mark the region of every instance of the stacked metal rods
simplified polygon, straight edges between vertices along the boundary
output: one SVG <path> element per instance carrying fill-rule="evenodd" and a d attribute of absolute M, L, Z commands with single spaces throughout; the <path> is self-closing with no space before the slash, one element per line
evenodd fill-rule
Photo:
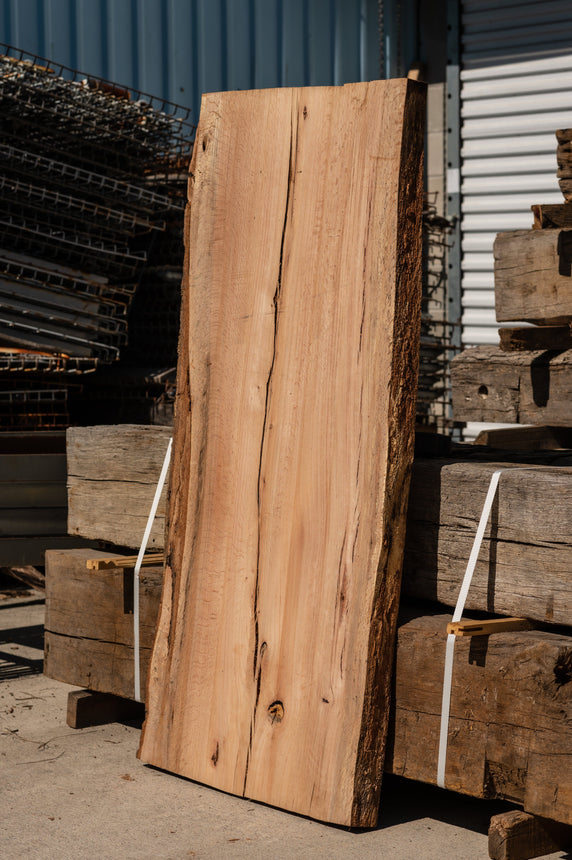
<path fill-rule="evenodd" d="M 50 384 L 56 373 L 60 377 L 77 376 L 121 358 L 127 348 L 129 313 L 141 279 L 148 284 L 147 318 L 165 295 L 161 283 L 174 281 L 170 271 L 177 272 L 173 295 L 178 299 L 180 254 L 169 257 L 168 235 L 181 233 L 185 198 L 186 175 L 194 132 L 185 109 L 102 81 L 0 45 L 0 108 L 2 112 L 0 148 L 3 170 L 0 179 L 0 390 L 0 418 L 7 418 L 11 429 L 26 426 L 26 399 L 34 407 L 40 402 L 53 404 L 48 410 L 29 409 L 39 416 L 34 426 L 64 426 L 69 419 L 66 410 L 56 407 L 66 386 Z M 173 355 L 177 322 L 164 334 Z M 22 358 L 33 353 L 48 354 L 52 359 Z M 154 346 L 147 343 L 147 357 Z"/>

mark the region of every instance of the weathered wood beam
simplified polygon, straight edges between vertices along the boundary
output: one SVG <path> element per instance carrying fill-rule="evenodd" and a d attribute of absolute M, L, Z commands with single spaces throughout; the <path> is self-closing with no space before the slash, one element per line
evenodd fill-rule
<path fill-rule="evenodd" d="M 539 230 L 533 230 L 498 233 L 494 243 L 495 303 L 496 317 L 499 322 L 521 321 L 541 324 L 560 325 L 568 323 L 572 318 L 572 231 L 547 229 Z"/>
<path fill-rule="evenodd" d="M 544 460 L 569 464 L 560 466 L 536 466 L 523 471 L 517 467 L 519 463 L 428 459 L 415 461 L 410 494 L 402 587 L 404 594 L 455 606 L 492 474 L 496 469 L 507 469 L 502 475 L 467 599 L 467 608 L 561 624 L 572 625 L 572 456 L 546 454 Z M 523 454 L 522 465 L 529 466 L 542 459 L 542 455 L 529 456 L 528 464 Z"/>
<path fill-rule="evenodd" d="M 127 547 L 138 548 L 141 543 L 169 439 L 172 435 L 172 428 L 141 425 L 101 425 L 103 426 L 69 428 L 67 432 L 68 491 L 68 533 Z M 161 549 L 164 545 L 166 490 L 164 490 L 156 519 L 149 540 L 149 548 Z"/>
<path fill-rule="evenodd" d="M 99 556 L 104 559 L 109 556 L 90 549 L 68 550 L 51 550 L 46 553 L 46 602 L 44 671 L 46 675 L 66 683 L 128 698 L 134 697 L 133 608 L 133 570 L 117 568 L 95 571 L 87 571 L 86 560 Z M 141 677 L 145 679 L 155 631 L 163 577 L 162 566 L 143 568 L 140 575 L 140 597 Z"/>
<path fill-rule="evenodd" d="M 524 328 L 499 328 L 500 348 L 505 351 L 528 350 L 567 350 L 572 349 L 572 335 L 569 325 L 564 326 L 536 326 Z"/>
<path fill-rule="evenodd" d="M 490 428 L 480 431 L 475 440 L 475 445 L 486 446 L 493 448 L 520 451 L 556 451 L 566 449 L 572 449 L 572 428 L 562 427 L 536 426 L 528 427 L 515 426 L 503 428 Z"/>
<path fill-rule="evenodd" d="M 557 146 L 557 152 L 556 152 L 558 168 L 557 175 L 561 192 L 567 202 L 572 201 L 572 129 L 556 130 Z"/>
<path fill-rule="evenodd" d="M 572 715 L 572 636 L 531 630 L 457 639 L 455 644 L 445 782 L 447 788 L 477 797 L 508 799 L 522 803 L 526 811 L 568 824 L 572 824 L 572 735 L 569 728 Z M 389 772 L 432 784 L 436 784 L 446 631 L 449 616 L 425 615 L 406 621 L 399 626 L 396 664 L 395 703 L 386 767 Z"/>
<path fill-rule="evenodd" d="M 531 206 L 534 220 L 533 225 L 534 229 L 572 228 L 572 203 L 562 203 L 558 204 L 537 204 Z"/>
<path fill-rule="evenodd" d="M 568 724 L 572 715 L 572 636 L 533 630 L 458 639 L 455 648 L 452 716 L 447 776 L 450 787 L 468 794 L 525 802 L 529 812 L 567 820 L 562 810 L 571 809 L 572 775 L 572 741 Z M 128 698 L 133 695 L 133 632 L 128 589 L 122 570 L 87 572 L 81 551 L 49 552 L 46 576 L 46 675 L 91 690 Z M 385 769 L 422 781 L 435 782 L 445 643 L 450 613 L 442 616 L 421 615 L 428 609 L 420 603 L 417 618 L 405 617 L 398 631 L 398 652 L 392 722 L 396 740 L 390 746 Z M 142 680 L 146 675 L 160 599 L 161 570 L 156 570 L 153 581 L 145 581 L 141 589 L 141 640 Z M 84 695 L 78 706 L 91 706 Z M 89 609 L 98 604 L 98 613 Z"/>
<path fill-rule="evenodd" d="M 565 825 L 518 810 L 512 810 L 492 816 L 488 833 L 488 847 L 490 860 L 529 860 L 572 847 L 572 827 Z"/>
<path fill-rule="evenodd" d="M 512 454 L 513 464 L 543 465 L 547 468 L 502 477 L 499 492 L 469 595 L 469 608 L 514 615 L 525 614 L 532 619 L 572 625 L 572 611 L 566 570 L 572 569 L 572 499 L 570 470 L 561 466 L 572 466 L 572 458 L 563 454 Z M 493 463 L 490 454 L 479 446 L 464 447 L 455 457 L 440 460 L 419 458 L 414 461 L 406 534 L 403 589 L 405 593 L 454 606 L 492 471 L 510 465 L 506 452 Z M 572 440 L 567 428 L 532 428 L 489 430 L 483 442 L 500 447 L 547 449 L 570 447 Z M 115 527 L 120 535 L 128 534 L 132 515 L 143 521 L 147 513 L 141 501 L 134 500 L 129 515 L 117 513 Z M 86 551 L 85 557 L 102 565 L 110 563 L 111 555 Z M 127 463 L 124 472 L 127 487 L 134 481 Z M 138 437 L 131 431 L 131 446 L 138 449 Z M 159 460 L 163 439 L 157 441 Z M 135 563 L 135 555 L 124 563 Z M 157 564 L 162 565 L 162 557 L 157 556 Z M 561 464 L 548 469 L 550 463 Z"/>
<path fill-rule="evenodd" d="M 452 360 L 451 369 L 453 412 L 456 421 L 494 422 L 572 426 L 572 350 L 559 353 L 550 351 L 506 352 L 496 347 L 480 346 L 465 350 Z"/>

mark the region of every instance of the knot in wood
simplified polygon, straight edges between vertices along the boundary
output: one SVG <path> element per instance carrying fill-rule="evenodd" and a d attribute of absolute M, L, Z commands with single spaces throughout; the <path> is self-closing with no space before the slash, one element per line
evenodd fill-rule
<path fill-rule="evenodd" d="M 281 722 L 284 716 L 284 710 L 283 703 L 279 701 L 274 701 L 268 708 L 268 715 L 270 720 L 272 724 Z"/>

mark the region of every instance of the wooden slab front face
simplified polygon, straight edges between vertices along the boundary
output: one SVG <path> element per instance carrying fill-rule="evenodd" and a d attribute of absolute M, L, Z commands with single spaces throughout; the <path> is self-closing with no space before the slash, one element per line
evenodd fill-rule
<path fill-rule="evenodd" d="M 332 88 L 285 89 L 206 95 L 203 101 L 191 172 L 187 233 L 188 285 L 184 293 L 166 578 L 147 695 L 148 713 L 139 754 L 144 761 L 224 790 L 339 824 L 370 825 L 376 822 L 381 777 L 412 438 L 420 296 L 420 208 L 424 88 L 408 81 L 392 81 Z"/>

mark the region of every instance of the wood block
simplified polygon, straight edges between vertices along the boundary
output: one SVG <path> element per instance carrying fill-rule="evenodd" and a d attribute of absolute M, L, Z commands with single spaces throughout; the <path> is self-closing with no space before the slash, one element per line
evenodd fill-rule
<path fill-rule="evenodd" d="M 489 857 L 493 860 L 529 860 L 572 847 L 572 828 L 519 810 L 512 810 L 493 816 L 491 820 L 488 835 Z"/>
<path fill-rule="evenodd" d="M 541 229 L 572 228 L 572 204 L 568 203 L 562 203 L 560 204 L 552 204 L 532 205 L 531 208 L 534 218 L 533 229 Z"/>
<path fill-rule="evenodd" d="M 468 621 L 464 620 L 447 623 L 447 634 L 453 634 L 458 637 L 487 636 L 500 632 L 530 629 L 534 626 L 528 619 L 516 617 L 509 618 L 503 617 L 504 618 L 487 619 L 476 621 Z"/>
<path fill-rule="evenodd" d="M 141 544 L 172 429 L 165 427 L 127 424 L 69 428 L 67 432 L 68 491 L 68 533 L 138 549 Z M 164 545 L 166 490 L 164 490 L 149 540 L 148 548 L 161 549 Z"/>
<path fill-rule="evenodd" d="M 555 229 L 532 230 L 498 233 L 494 243 L 495 303 L 496 317 L 499 322 L 510 321 L 519 321 L 553 325 L 568 324 L 572 319 L 572 231 Z"/>
<path fill-rule="evenodd" d="M 572 171 L 569 167 L 567 170 L 559 169 L 556 174 L 562 174 L 562 177 L 559 177 L 558 181 L 559 187 L 564 197 L 566 202 L 572 202 L 572 178 L 570 178 Z"/>
<path fill-rule="evenodd" d="M 556 130 L 555 134 L 557 139 L 558 148 L 565 145 L 572 146 L 572 129 L 560 129 Z"/>
<path fill-rule="evenodd" d="M 572 457 L 561 457 L 564 466 L 539 466 L 527 471 L 507 471 L 502 475 L 467 598 L 466 608 L 572 626 Z M 455 606 L 492 474 L 498 468 L 513 469 L 516 463 L 486 461 L 467 462 L 450 460 L 415 460 L 409 503 L 402 589 L 410 597 L 431 600 Z M 542 459 L 538 455 L 522 465 Z"/>
<path fill-rule="evenodd" d="M 559 180 L 560 189 L 563 194 L 566 201 L 569 202 L 572 197 L 572 141 L 570 128 L 556 131 L 557 142 L 557 161 L 558 167 L 557 176 Z"/>
<path fill-rule="evenodd" d="M 516 426 L 504 428 L 488 428 L 480 432 L 476 438 L 474 444 L 496 448 L 503 448 L 519 451 L 542 451 L 572 449 L 572 428 L 539 426 L 535 427 L 520 427 Z"/>
<path fill-rule="evenodd" d="M 118 568 L 122 568 L 123 570 L 132 569 L 136 567 L 139 557 L 138 555 L 119 555 L 115 554 L 110 556 L 89 558 L 85 561 L 87 570 L 102 570 Z M 165 560 L 164 552 L 152 552 L 143 555 L 140 562 L 140 566 L 142 567 L 163 565 Z"/>
<path fill-rule="evenodd" d="M 356 826 L 374 826 L 378 813 L 409 476 L 412 461 L 419 318 L 421 165 L 424 87 L 412 81 L 394 80 L 332 88 L 283 89 L 204 95 L 191 168 L 191 197 L 176 413 L 172 495 L 164 593 L 147 694 L 148 712 L 139 753 L 142 760 L 224 790 L 327 821 Z"/>
<path fill-rule="evenodd" d="M 133 610 L 133 570 L 114 569 L 94 572 L 86 569 L 86 560 L 98 556 L 106 558 L 107 554 L 90 549 L 73 550 L 51 550 L 46 553 L 46 601 L 44 674 L 66 683 L 128 698 L 134 696 Z M 162 567 L 146 567 L 141 570 L 140 583 L 140 604 L 141 678 L 145 680 L 156 625 L 162 580 Z"/>
<path fill-rule="evenodd" d="M 465 350 L 452 360 L 451 369 L 453 412 L 456 421 L 494 422 L 572 426 L 572 349 L 561 353 L 546 351 L 514 352 L 508 353 L 496 347 L 481 346 Z"/>
<path fill-rule="evenodd" d="M 567 350 L 572 349 L 572 336 L 570 325 L 564 326 L 537 326 L 525 328 L 499 328 L 500 348 L 505 351 L 542 350 Z"/>
<path fill-rule="evenodd" d="M 524 804 L 525 811 L 572 825 L 572 734 L 569 727 L 572 714 L 572 636 L 531 630 L 457 639 L 455 645 L 445 783 L 447 788 L 477 797 L 500 798 Z M 399 626 L 396 665 L 395 710 L 386 761 L 386 771 L 433 784 L 436 780 L 446 632 L 450 615 L 413 617 Z"/>
<path fill-rule="evenodd" d="M 66 723 L 69 727 L 78 729 L 115 722 L 144 719 L 144 704 L 109 694 L 83 690 L 79 691 L 71 691 L 68 695 Z"/>

